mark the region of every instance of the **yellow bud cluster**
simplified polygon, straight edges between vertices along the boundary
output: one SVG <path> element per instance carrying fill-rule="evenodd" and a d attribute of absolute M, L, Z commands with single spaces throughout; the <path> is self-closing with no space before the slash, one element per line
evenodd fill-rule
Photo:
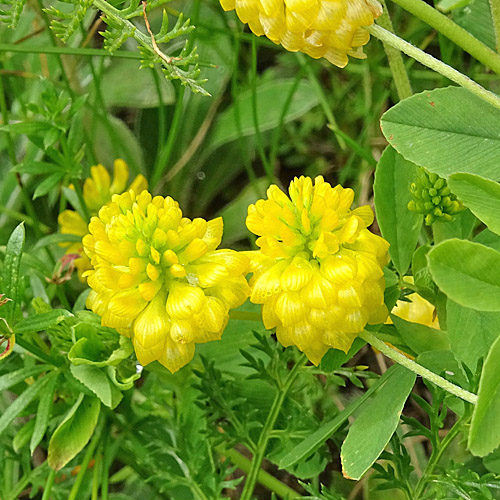
<path fill-rule="evenodd" d="M 91 167 L 91 176 L 85 180 L 83 187 L 83 197 L 87 208 L 91 215 L 96 215 L 98 211 L 102 206 L 111 201 L 112 195 L 122 193 L 126 189 L 129 176 L 129 172 L 127 164 L 121 158 L 114 161 L 114 173 L 113 180 L 103 164 Z M 61 233 L 82 237 L 89 233 L 87 223 L 79 213 L 73 210 L 66 210 L 59 214 L 58 221 Z M 81 241 L 67 245 L 66 255 L 71 254 L 78 256 L 74 262 L 78 272 L 79 279 L 84 282 L 83 273 L 91 268 L 90 261 L 83 251 L 83 246 Z M 147 181 L 143 175 L 139 174 L 130 185 L 129 189 L 133 189 L 136 192 L 140 192 L 148 187 Z"/>
<path fill-rule="evenodd" d="M 362 48 L 369 40 L 369 33 L 362 27 L 372 25 L 375 19 L 382 14 L 382 8 L 377 0 L 219 0 L 224 10 L 235 10 L 240 20 L 248 24 L 253 33 L 259 36 L 264 35 L 277 44 L 281 44 L 286 50 L 303 52 L 314 58 L 325 58 L 336 66 L 343 67 L 348 63 L 348 55 L 358 58 L 365 58 Z"/>
<path fill-rule="evenodd" d="M 227 323 L 229 309 L 239 306 L 247 299 L 250 292 L 245 276 L 249 262 L 247 257 L 233 250 L 216 250 L 222 238 L 223 224 L 221 217 L 210 221 L 199 218 L 192 220 L 184 218 L 177 202 L 170 197 L 152 196 L 147 190 L 138 195 L 131 190 L 121 195 L 114 195 L 111 202 L 100 209 L 98 217 L 93 217 L 89 225 L 90 234 L 83 238 L 85 251 L 91 259 L 93 269 L 87 272 L 88 283 L 92 289 L 86 305 L 102 317 L 102 324 L 114 328 L 122 334 L 131 337 L 139 363 L 145 365 L 157 359 L 173 373 L 190 361 L 194 355 L 195 344 L 219 339 Z"/>
<path fill-rule="evenodd" d="M 285 346 L 296 345 L 316 366 L 330 346 L 347 352 L 358 333 L 368 324 L 383 323 L 388 315 L 384 302 L 384 283 L 383 267 L 388 261 L 388 242 L 366 229 L 373 222 L 373 213 L 368 205 L 350 211 L 354 195 L 352 189 L 345 189 L 339 185 L 333 188 L 319 175 L 314 182 L 308 177 L 295 178 L 289 186 L 289 197 L 274 184 L 267 191 L 268 198 L 248 207 L 247 228 L 259 237 L 256 242 L 260 250 L 245 253 L 251 258 L 251 301 L 262 305 L 263 322 L 268 329 L 276 328 L 278 340 Z"/>

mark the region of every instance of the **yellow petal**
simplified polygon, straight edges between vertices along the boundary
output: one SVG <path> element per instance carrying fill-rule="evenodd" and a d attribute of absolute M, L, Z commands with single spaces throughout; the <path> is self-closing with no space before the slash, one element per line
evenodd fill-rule
<path fill-rule="evenodd" d="M 123 192 L 126 188 L 127 183 L 129 175 L 128 165 L 121 159 L 116 159 L 114 162 L 114 176 L 113 181 L 110 187 L 110 192 L 113 194 L 118 194 Z"/>
<path fill-rule="evenodd" d="M 187 344 L 183 344 L 175 342 L 171 339 L 167 338 L 166 348 L 163 355 L 160 357 L 159 362 L 167 368 L 170 372 L 174 373 L 189 362 L 193 358 L 195 351 L 195 346 L 193 343 Z"/>
<path fill-rule="evenodd" d="M 201 288 L 174 280 L 169 283 L 169 294 L 167 299 L 166 308 L 168 314 L 174 318 L 183 319 L 188 319 L 194 314 L 200 312 L 206 302 L 206 298 Z"/>

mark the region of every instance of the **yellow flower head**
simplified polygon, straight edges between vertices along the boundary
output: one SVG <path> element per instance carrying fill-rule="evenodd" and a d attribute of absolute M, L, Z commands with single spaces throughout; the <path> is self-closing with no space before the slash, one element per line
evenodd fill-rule
<path fill-rule="evenodd" d="M 362 27 L 372 25 L 375 19 L 382 14 L 382 8 L 377 0 L 220 0 L 223 9 L 227 11 L 235 9 L 240 21 L 248 24 L 253 33 L 258 36 L 265 35 L 276 44 L 281 44 L 286 50 L 303 52 L 314 58 L 325 58 L 336 66 L 343 67 L 348 63 L 348 55 L 358 58 L 365 58 L 362 48 L 369 40 L 369 33 Z"/>
<path fill-rule="evenodd" d="M 277 339 L 285 346 L 296 345 L 316 366 L 330 346 L 347 352 L 357 334 L 369 323 L 381 323 L 388 317 L 383 295 L 385 286 L 382 268 L 388 261 L 387 253 L 389 245 L 385 240 L 366 229 L 373 221 L 373 213 L 368 205 L 350 211 L 354 195 L 352 189 L 345 189 L 339 185 L 333 188 L 319 175 L 314 182 L 308 177 L 294 178 L 289 187 L 290 198 L 274 184 L 267 190 L 268 199 L 259 201 L 249 207 L 246 221 L 248 229 L 260 237 L 256 241 L 260 251 L 247 252 L 251 258 L 251 302 L 262 304 L 263 322 L 268 329 L 276 327 Z"/>
<path fill-rule="evenodd" d="M 99 209 L 111 200 L 113 194 L 120 194 L 126 190 L 129 176 L 129 172 L 127 164 L 121 159 L 114 160 L 114 177 L 112 181 L 107 170 L 101 164 L 91 167 L 91 177 L 86 179 L 83 186 L 83 197 L 89 212 L 91 216 L 96 215 Z M 88 227 L 87 223 L 76 211 L 70 210 L 65 210 L 59 215 L 58 220 L 61 233 L 74 235 L 82 237 L 88 234 Z M 77 269 L 80 280 L 84 282 L 83 273 L 91 268 L 90 260 L 83 251 L 83 244 L 80 242 L 67 245 L 66 254 L 74 254 L 79 256 L 74 262 Z M 139 174 L 130 185 L 128 189 L 132 189 L 136 192 L 141 192 L 149 187 L 147 181 L 143 175 Z"/>
<path fill-rule="evenodd" d="M 94 269 L 86 273 L 91 290 L 86 305 L 102 317 L 102 324 L 113 328 L 132 339 L 138 360 L 143 366 L 157 359 L 173 373 L 193 359 L 195 344 L 219 339 L 227 323 L 229 310 L 242 304 L 251 292 L 245 278 L 249 262 L 247 257 L 233 250 L 216 250 L 222 238 L 223 224 L 221 217 L 210 221 L 199 218 L 192 220 L 184 218 L 177 202 L 170 197 L 152 196 L 147 190 L 138 195 L 131 190 L 121 195 L 113 195 L 112 202 L 101 208 L 98 217 L 93 217 L 89 225 L 90 234 L 84 237 L 83 244 Z"/>
<path fill-rule="evenodd" d="M 424 325 L 436 329 L 440 329 L 439 321 L 435 313 L 435 307 L 429 302 L 416 293 L 412 293 L 405 297 L 407 300 L 398 300 L 391 313 L 407 321 Z M 388 319 L 387 324 L 392 324 L 392 320 Z M 413 284 L 413 278 L 409 281 Z"/>

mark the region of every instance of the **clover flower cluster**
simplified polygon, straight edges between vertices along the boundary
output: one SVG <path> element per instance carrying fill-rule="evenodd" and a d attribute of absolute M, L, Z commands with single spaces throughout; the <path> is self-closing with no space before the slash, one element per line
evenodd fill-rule
<path fill-rule="evenodd" d="M 352 189 L 345 189 L 339 185 L 333 188 L 319 175 L 314 182 L 308 177 L 297 178 L 291 183 L 288 196 L 276 186 L 271 186 L 267 191 L 268 198 L 249 207 L 246 223 L 249 230 L 259 236 L 256 242 L 260 250 L 246 253 L 251 259 L 250 267 L 253 274 L 250 283 L 252 290 L 250 301 L 262 305 L 263 322 L 267 329 L 276 328 L 277 339 L 285 346 L 294 345 L 304 352 L 312 363 L 317 365 L 328 349 L 333 347 L 347 352 L 357 334 L 361 332 L 367 323 L 381 323 L 388 317 L 384 299 L 385 282 L 382 268 L 388 261 L 388 242 L 366 229 L 374 221 L 370 206 L 350 210 L 354 195 Z"/>
<path fill-rule="evenodd" d="M 199 218 L 192 220 L 184 217 L 177 202 L 169 197 L 153 196 L 146 191 L 136 195 L 132 189 L 120 195 L 114 195 L 111 202 L 100 209 L 97 217 L 93 217 L 89 225 L 89 234 L 83 238 L 84 250 L 90 258 L 93 269 L 84 274 L 91 289 L 86 305 L 102 317 L 102 325 L 115 328 L 119 333 L 131 337 L 139 363 L 146 365 L 156 359 L 173 373 L 191 360 L 195 351 L 195 344 L 219 339 L 227 323 L 229 310 L 242 304 L 249 297 L 250 290 L 245 277 L 249 258 L 233 250 L 216 250 L 222 238 L 223 223 L 221 218 L 209 221 Z"/>
<path fill-rule="evenodd" d="M 91 216 L 97 215 L 99 209 L 111 200 L 113 194 L 123 193 L 127 187 L 129 172 L 127 164 L 122 159 L 116 159 L 114 163 L 114 175 L 112 180 L 106 168 L 102 164 L 90 168 L 91 176 L 85 180 L 83 187 L 83 199 Z M 66 210 L 61 212 L 58 218 L 61 233 L 77 236 L 83 238 L 88 232 L 88 223 L 76 210 Z M 82 240 L 66 245 L 66 255 L 74 257 L 73 265 L 77 268 L 79 279 L 84 282 L 83 273 L 92 268 L 89 258 L 83 250 Z M 140 173 L 128 187 L 136 192 L 140 192 L 148 187 L 147 179 Z"/>
<path fill-rule="evenodd" d="M 454 216 L 465 209 L 463 205 L 450 190 L 445 179 L 440 177 L 436 173 L 431 173 L 424 169 L 420 168 L 416 181 L 410 184 L 410 189 L 413 198 L 408 204 L 408 209 L 424 215 L 424 221 L 427 226 L 431 225 L 435 222 L 449 222 L 453 220 Z"/>
<path fill-rule="evenodd" d="M 235 10 L 240 20 L 248 25 L 254 34 L 258 36 L 264 35 L 276 44 L 281 44 L 286 50 L 294 52 L 303 52 L 314 58 L 324 58 L 336 66 L 343 67 L 348 63 L 348 55 L 357 58 L 365 58 L 362 48 L 369 40 L 369 34 L 363 27 L 372 25 L 375 19 L 382 14 L 382 7 L 377 0 L 219 0 L 225 11 Z"/>
<path fill-rule="evenodd" d="M 193 359 L 196 344 L 220 339 L 229 318 L 229 311 L 248 300 L 262 305 L 263 322 L 267 329 L 276 328 L 277 339 L 285 346 L 296 345 L 316 366 L 330 346 L 347 351 L 358 333 L 369 323 L 382 323 L 388 317 L 384 302 L 384 280 L 382 268 L 388 261 L 388 243 L 367 229 L 374 219 L 369 206 L 351 210 L 354 192 L 340 186 L 332 187 L 320 176 L 313 181 L 307 177 L 295 178 L 289 187 L 289 197 L 274 184 L 267 191 L 268 198 L 249 206 L 246 224 L 257 236 L 258 251 L 238 252 L 228 249 L 218 249 L 223 233 L 223 222 L 220 217 L 209 221 L 184 217 L 178 203 L 169 197 L 153 196 L 146 190 L 137 193 L 132 189 L 107 199 L 110 191 L 124 189 L 127 180 L 122 170 L 120 183 L 111 184 L 109 175 L 103 175 L 100 167 L 94 167 L 92 179 L 86 181 L 84 197 L 91 201 L 89 209 L 96 212 L 97 199 L 103 204 L 86 229 L 82 224 L 83 245 L 90 267 L 82 276 L 91 288 L 86 305 L 101 317 L 102 325 L 114 328 L 121 334 L 131 338 L 139 362 L 144 365 L 157 360 L 173 373 Z M 80 216 L 66 212 L 60 215 L 63 222 Z M 135 185 L 140 187 L 143 183 L 140 178 Z"/>

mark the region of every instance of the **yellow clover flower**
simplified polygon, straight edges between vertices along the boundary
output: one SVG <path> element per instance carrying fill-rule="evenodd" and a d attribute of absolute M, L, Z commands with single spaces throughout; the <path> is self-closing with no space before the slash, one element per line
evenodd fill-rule
<path fill-rule="evenodd" d="M 113 328 L 132 339 L 138 360 L 143 366 L 156 359 L 173 373 L 193 359 L 196 344 L 220 339 L 227 322 L 229 309 L 242 305 L 251 292 L 245 277 L 249 262 L 247 257 L 233 250 L 215 250 L 222 238 L 223 224 L 221 217 L 210 221 L 199 218 L 192 220 L 184 218 L 177 202 L 170 197 L 152 196 L 147 190 L 138 195 L 131 190 L 121 195 L 114 195 L 111 202 L 100 209 L 98 217 L 93 217 L 89 225 L 89 233 L 83 240 L 85 252 L 89 255 L 93 268 L 85 274 L 92 289 L 87 300 L 87 306 L 102 317 L 102 324 Z"/>
<path fill-rule="evenodd" d="M 105 166 L 99 165 L 91 167 L 91 176 L 85 180 L 83 187 L 83 197 L 89 212 L 91 216 L 96 215 L 102 206 L 111 201 L 112 195 L 123 193 L 127 187 L 127 183 L 129 178 L 129 172 L 127 164 L 121 159 L 114 160 L 114 174 L 113 181 Z M 75 210 L 65 210 L 59 215 L 58 220 L 61 233 L 74 235 L 82 237 L 88 234 L 88 224 Z M 91 268 L 90 260 L 85 254 L 83 250 L 83 246 L 81 242 L 67 244 L 66 255 L 72 254 L 80 256 L 74 260 L 74 264 L 77 269 L 79 279 L 84 282 L 83 273 Z M 149 187 L 147 181 L 143 175 L 139 174 L 130 185 L 129 189 L 133 189 L 136 192 L 140 192 Z"/>
<path fill-rule="evenodd" d="M 422 297 L 417 293 L 413 293 L 406 296 L 406 300 L 398 300 L 391 313 L 407 321 L 424 325 L 436 329 L 440 329 L 439 321 L 435 312 L 436 312 L 435 306 Z M 407 277 L 408 281 L 413 284 L 413 277 Z M 392 320 L 388 318 L 387 323 L 392 325 Z"/>
<path fill-rule="evenodd" d="M 253 33 L 259 36 L 264 35 L 276 44 L 281 44 L 286 50 L 294 52 L 298 51 L 303 52 L 314 58 L 325 58 L 334 65 L 344 67 L 348 61 L 348 55 L 358 58 L 366 57 L 361 47 L 369 41 L 369 33 L 362 27 L 372 25 L 375 19 L 382 14 L 382 8 L 378 0 L 219 0 L 225 11 L 235 10 L 240 20 L 248 24 Z"/>
<path fill-rule="evenodd" d="M 313 183 L 310 177 L 294 178 L 289 187 L 290 198 L 274 184 L 267 191 L 268 199 L 259 201 L 249 207 L 246 221 L 248 229 L 260 237 L 255 241 L 260 250 L 249 252 L 253 274 L 250 283 L 252 290 L 250 300 L 262 305 L 262 314 L 265 327 L 270 330 L 275 327 L 278 340 L 285 346 L 296 345 L 316 366 L 330 347 L 348 351 L 357 333 L 361 332 L 367 323 L 383 323 L 388 315 L 384 302 L 385 285 L 382 268 L 388 261 L 388 242 L 366 229 L 373 221 L 373 213 L 368 205 L 350 211 L 354 195 L 352 189 L 345 189 L 339 185 L 333 188 L 319 175 Z"/>

